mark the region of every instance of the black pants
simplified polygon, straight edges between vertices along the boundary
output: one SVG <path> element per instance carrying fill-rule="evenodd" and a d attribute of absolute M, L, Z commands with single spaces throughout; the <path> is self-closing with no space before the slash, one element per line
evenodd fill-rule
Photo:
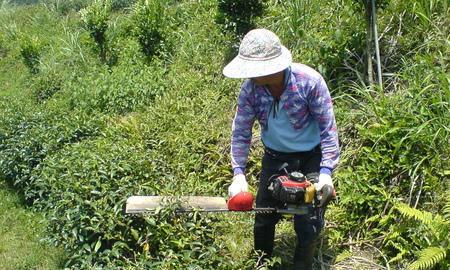
<path fill-rule="evenodd" d="M 299 171 L 306 175 L 315 174 L 317 175 L 320 169 L 321 155 L 320 145 L 308 152 L 288 153 L 282 153 L 266 149 L 262 162 L 262 169 L 259 186 L 256 199 L 256 207 L 277 207 L 277 203 L 272 197 L 267 188 L 269 179 L 272 175 L 280 173 L 279 169 L 284 163 L 288 163 L 287 171 Z M 294 256 L 294 270 L 308 270 L 312 269 L 312 262 L 318 237 L 323 225 L 324 210 L 310 208 L 309 213 L 304 215 L 294 215 L 294 226 L 297 236 L 297 243 Z M 254 226 L 254 242 L 255 250 L 262 251 L 267 258 L 272 255 L 274 243 L 275 226 L 281 218 L 281 214 L 256 214 Z"/>

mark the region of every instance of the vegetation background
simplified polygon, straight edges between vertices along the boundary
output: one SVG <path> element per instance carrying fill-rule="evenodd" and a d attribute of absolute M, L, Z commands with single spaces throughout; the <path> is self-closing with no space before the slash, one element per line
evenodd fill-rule
<path fill-rule="evenodd" d="M 132 195 L 203 195 L 226 196 L 226 189 L 232 176 L 229 164 L 230 130 L 240 81 L 223 78 L 222 67 L 235 56 L 241 36 L 253 27 L 264 27 L 276 32 L 294 55 L 294 60 L 312 66 L 323 74 L 332 92 L 342 148 L 341 164 L 333 176 L 339 197 L 327 212 L 327 224 L 315 261 L 317 269 L 345 269 L 370 261 L 362 269 L 448 269 L 450 265 L 448 232 L 450 221 L 449 179 L 450 173 L 449 7 L 447 0 L 377 0 L 377 8 L 383 87 L 368 86 L 365 12 L 364 1 L 350 0 L 235 1 L 221 0 L 67 0 L 15 1 L 1 0 L 0 5 L 0 174 L 2 182 L 0 211 L 18 218 L 0 222 L 14 226 L 18 231 L 1 229 L 0 257 L 5 269 L 47 269 L 55 267 L 74 269 L 254 269 L 255 261 L 252 252 L 252 218 L 250 214 L 173 215 L 169 208 L 149 216 L 125 216 L 122 211 L 126 198 Z M 275 257 L 270 264 L 290 270 L 294 239 L 290 219 L 278 224 Z M 256 188 L 262 150 L 257 128 L 249 162 L 248 175 L 251 186 Z M 7 236 L 15 233 L 43 240 L 48 243 L 25 249 L 15 247 L 19 240 Z M 19 261 L 12 251 L 37 254 Z M 44 247 L 56 257 L 47 261 L 39 251 Z"/>

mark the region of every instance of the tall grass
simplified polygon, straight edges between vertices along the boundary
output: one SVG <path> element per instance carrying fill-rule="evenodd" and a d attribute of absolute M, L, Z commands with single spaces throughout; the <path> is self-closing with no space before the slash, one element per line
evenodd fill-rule
<path fill-rule="evenodd" d="M 338 189 L 342 197 L 338 206 L 353 210 L 347 211 L 346 220 L 341 230 L 350 224 L 348 233 L 353 236 L 364 234 L 371 237 L 382 235 L 386 237 L 382 245 L 392 262 L 400 262 L 424 245 L 426 236 L 425 232 L 406 229 L 402 224 L 397 225 L 390 223 L 395 217 L 389 210 L 396 201 L 403 201 L 415 208 L 425 209 L 439 213 L 446 201 L 445 194 L 449 187 L 448 174 L 446 170 L 450 165 L 448 151 L 450 144 L 447 139 L 450 135 L 448 115 L 450 110 L 448 84 L 444 70 L 426 56 L 416 56 L 421 62 L 404 59 L 410 65 L 405 65 L 398 75 L 405 84 L 400 86 L 396 92 L 387 93 L 377 90 L 371 91 L 365 87 L 356 85 L 352 87 L 351 95 L 342 95 L 337 101 L 341 107 L 351 108 L 350 113 L 339 117 L 339 108 L 337 113 L 341 128 L 344 150 L 342 162 L 348 166 L 339 170 L 338 177 Z M 365 225 L 358 228 L 350 226 L 352 218 Z M 365 213 L 364 217 L 357 213 Z"/>

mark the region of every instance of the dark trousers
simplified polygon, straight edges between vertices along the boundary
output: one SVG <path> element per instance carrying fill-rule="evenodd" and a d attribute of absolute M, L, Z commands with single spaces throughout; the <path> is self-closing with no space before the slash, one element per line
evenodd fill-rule
<path fill-rule="evenodd" d="M 287 172 L 296 171 L 300 171 L 305 175 L 318 174 L 320 169 L 321 155 L 320 145 L 308 152 L 288 153 L 280 153 L 266 148 L 262 163 L 262 169 L 256 200 L 256 207 L 273 207 L 277 206 L 278 202 L 274 200 L 267 188 L 269 179 L 272 175 L 282 173 L 279 169 L 284 163 L 288 163 Z M 311 207 L 308 214 L 294 216 L 294 226 L 297 236 L 297 243 L 294 256 L 294 270 L 308 270 L 312 269 L 312 262 L 318 237 L 323 225 L 324 209 L 314 209 Z M 271 256 L 274 244 L 275 226 L 282 216 L 276 213 L 268 214 L 256 214 L 254 226 L 254 243 L 255 249 L 264 253 L 266 257 Z"/>

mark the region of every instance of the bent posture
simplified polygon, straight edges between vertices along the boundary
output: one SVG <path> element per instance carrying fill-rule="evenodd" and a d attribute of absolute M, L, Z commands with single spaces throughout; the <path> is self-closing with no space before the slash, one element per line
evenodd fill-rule
<path fill-rule="evenodd" d="M 338 138 L 331 97 L 323 77 L 313 69 L 303 64 L 293 63 L 290 51 L 280 43 L 279 38 L 269 30 L 255 29 L 246 34 L 240 45 L 239 53 L 223 70 L 224 76 L 232 78 L 245 78 L 240 90 L 235 118 L 232 125 L 231 158 L 234 175 L 232 184 L 228 187 L 230 197 L 248 189 L 245 172 L 252 135 L 253 124 L 257 119 L 261 127 L 261 138 L 265 149 L 256 200 L 256 207 L 275 207 L 277 203 L 272 197 L 267 188 L 269 179 L 272 175 L 279 173 L 279 169 L 284 163 L 288 164 L 287 171 L 301 171 L 304 175 L 319 174 L 318 181 L 315 185 L 316 191 L 320 191 L 325 184 L 333 187 L 331 175 L 337 165 L 339 157 Z M 294 216 L 294 225 L 298 240 L 295 251 L 294 269 L 312 269 L 312 261 L 318 236 L 323 226 L 324 210 L 311 208 L 308 214 Z M 263 252 L 267 258 L 273 253 L 275 226 L 280 219 L 280 214 L 256 214 L 254 226 L 254 249 Z"/>

